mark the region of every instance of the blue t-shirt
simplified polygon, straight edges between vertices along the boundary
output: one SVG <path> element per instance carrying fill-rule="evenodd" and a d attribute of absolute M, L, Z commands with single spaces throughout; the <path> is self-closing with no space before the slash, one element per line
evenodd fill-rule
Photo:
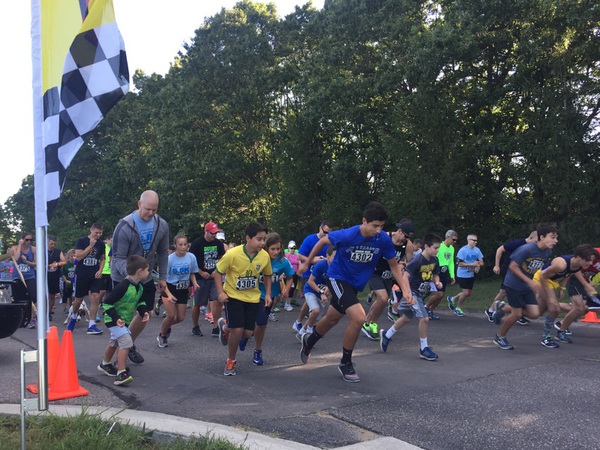
<path fill-rule="evenodd" d="M 190 274 L 199 272 L 196 258 L 194 254 L 188 252 L 182 257 L 177 256 L 176 253 L 172 253 L 168 258 L 167 282 L 177 286 L 180 281 L 188 281 L 187 285 L 189 286 Z M 180 283 L 180 288 L 185 289 L 185 283 Z"/>
<path fill-rule="evenodd" d="M 312 234 L 305 238 L 300 247 L 298 253 L 303 256 L 307 257 L 310 253 L 319 240 L 320 240 L 317 234 Z M 328 246 L 326 246 L 315 256 L 320 256 L 325 257 L 327 252 Z M 313 266 L 311 265 L 307 271 L 303 274 L 303 278 L 308 279 L 311 273 Z"/>
<path fill-rule="evenodd" d="M 133 214 L 134 221 L 139 233 L 140 238 L 143 250 L 145 252 L 149 251 L 152 243 L 153 238 L 154 226 L 154 219 L 148 220 L 150 221 L 145 221 L 138 216 L 136 211 Z"/>
<path fill-rule="evenodd" d="M 457 254 L 457 260 L 470 264 L 483 259 L 483 255 L 477 246 L 470 248 L 467 244 L 461 248 Z M 457 269 L 457 277 L 464 278 L 474 278 L 474 267 L 465 267 L 459 266 Z"/>
<path fill-rule="evenodd" d="M 395 258 L 396 252 L 390 237 L 382 231 L 372 238 L 365 238 L 360 232 L 360 224 L 349 228 L 330 232 L 328 236 L 331 243 L 337 251 L 328 271 L 328 277 L 349 282 L 357 291 L 362 291 L 369 280 L 380 258 L 390 259 Z"/>
<path fill-rule="evenodd" d="M 314 277 L 314 282 L 318 285 L 326 285 L 326 281 L 329 264 L 327 260 L 323 260 L 315 264 L 311 273 Z M 313 293 L 320 296 L 320 293 L 311 288 L 308 283 L 305 283 L 304 288 L 304 293 Z"/>
<path fill-rule="evenodd" d="M 272 282 L 271 287 L 271 297 L 274 298 L 281 294 L 281 284 L 282 274 L 288 277 L 292 277 L 295 273 L 291 265 L 287 259 L 278 256 L 275 260 L 271 260 L 272 273 L 271 278 Z M 266 289 L 263 282 L 263 276 L 261 273 L 259 287 L 261 295 L 261 299 L 264 299 L 266 294 Z"/>
<path fill-rule="evenodd" d="M 541 250 L 535 242 L 520 247 L 512 253 L 511 258 L 519 267 L 519 268 L 528 278 L 532 279 L 535 273 L 543 268 L 546 262 L 551 258 L 552 249 Z M 504 280 L 504 285 L 512 289 L 520 291 L 527 291 L 530 289 L 528 285 L 510 270 L 509 270 Z"/>

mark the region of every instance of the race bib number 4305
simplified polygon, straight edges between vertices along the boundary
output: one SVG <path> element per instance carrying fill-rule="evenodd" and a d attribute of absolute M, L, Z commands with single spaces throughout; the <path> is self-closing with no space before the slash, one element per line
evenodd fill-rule
<path fill-rule="evenodd" d="M 372 261 L 373 259 L 373 252 L 368 250 L 353 250 L 350 256 L 350 260 L 354 262 L 364 263 L 368 263 Z"/>
<path fill-rule="evenodd" d="M 257 278 L 255 277 L 239 277 L 236 283 L 236 289 L 239 290 L 245 290 L 252 289 L 256 288 L 257 284 Z"/>

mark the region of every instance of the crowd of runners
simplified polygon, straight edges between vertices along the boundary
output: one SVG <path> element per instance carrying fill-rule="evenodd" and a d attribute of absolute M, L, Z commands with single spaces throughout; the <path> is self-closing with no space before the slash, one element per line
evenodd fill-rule
<path fill-rule="evenodd" d="M 64 306 L 66 328 L 72 331 L 83 318 L 89 336 L 104 333 L 99 324 L 103 321 L 111 336 L 98 370 L 115 378 L 115 385 L 128 385 L 133 379 L 126 359 L 138 365 L 145 361 L 134 343 L 153 314 L 163 318 L 156 341 L 159 348 L 167 348 L 173 327 L 183 321 L 191 305 L 192 335 L 203 336 L 199 322 L 201 314 L 213 326 L 210 334 L 228 348 L 224 372 L 226 376 L 236 375 L 236 355 L 253 342 L 253 365 L 264 365 L 263 348 L 268 322 L 277 320 L 279 308 L 292 312 L 296 301 L 303 302 L 291 327 L 300 344 L 300 361 L 306 365 L 319 340 L 346 316 L 339 371 L 346 382 L 360 382 L 351 356 L 361 333 L 387 351 L 396 333 L 416 316 L 419 339 L 419 357 L 431 362 L 439 358 L 428 341 L 428 321 L 441 320 L 435 310 L 443 303 L 459 317 L 466 315 L 462 307 L 471 295 L 477 273 L 485 265 L 476 234 L 467 235 L 467 244 L 455 251 L 459 233 L 448 229 L 443 238 L 431 232 L 416 240 L 413 225 L 408 219 L 396 223 L 393 232 L 383 231 L 389 216 L 383 205 L 372 201 L 365 209 L 361 223 L 346 229 L 334 230 L 332 222 L 323 219 L 317 232 L 304 238 L 298 250 L 294 240 L 285 247 L 280 235 L 255 222 L 246 225 L 243 243 L 226 245 L 224 232 L 212 221 L 203 224 L 203 236 L 191 242 L 180 233 L 170 243 L 168 223 L 157 214 L 159 198 L 154 190 L 142 193 L 136 210 L 119 221 L 112 235 L 102 241 L 103 225 L 94 223 L 88 235 L 77 240 L 75 248 L 63 254 L 54 236 L 48 236 L 47 281 L 50 314 Z M 493 272 L 502 277 L 502 287 L 485 313 L 488 320 L 500 326 L 493 342 L 504 350 L 514 349 L 506 337 L 513 324 L 529 325 L 529 320 L 544 317 L 540 343 L 549 349 L 571 341 L 569 325 L 592 309 L 600 308 L 595 286 L 600 282 L 600 253 L 588 243 L 577 246 L 572 254 L 552 257 L 552 250 L 559 240 L 556 228 L 543 223 L 526 238 L 513 239 L 496 249 Z M 23 325 L 35 329 L 35 251 L 31 233 L 24 233 L 20 241 L 7 252 L 14 259 L 0 262 L 0 273 L 5 281 L 11 283 L 14 299 L 29 299 Z M 369 286 L 367 314 L 357 296 Z M 461 290 L 456 296 L 445 296 L 446 287 L 457 282 Z M 387 329 L 379 328 L 378 321 L 384 312 L 393 324 Z M 562 321 L 556 321 L 561 311 L 566 313 Z"/>

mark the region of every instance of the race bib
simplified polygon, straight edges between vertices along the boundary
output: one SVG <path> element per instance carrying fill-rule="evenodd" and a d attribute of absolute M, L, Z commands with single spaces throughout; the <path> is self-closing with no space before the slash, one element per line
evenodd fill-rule
<path fill-rule="evenodd" d="M 179 290 L 184 290 L 189 288 L 190 282 L 189 280 L 181 280 L 176 283 L 176 289 Z"/>
<path fill-rule="evenodd" d="M 369 250 L 353 250 L 350 256 L 350 260 L 354 262 L 363 263 L 368 263 L 372 261 L 373 259 L 373 252 Z"/>
<path fill-rule="evenodd" d="M 96 266 L 98 262 L 97 258 L 89 257 L 87 257 L 83 259 L 82 264 L 85 266 L 91 267 Z"/>
<path fill-rule="evenodd" d="M 19 264 L 19 268 L 22 273 L 25 273 L 30 271 L 30 266 L 26 264 Z"/>
<path fill-rule="evenodd" d="M 440 272 L 442 273 L 446 273 L 448 270 L 448 266 L 441 266 L 440 268 Z"/>
<path fill-rule="evenodd" d="M 216 261 L 214 260 L 208 260 L 207 262 L 206 260 L 204 265 L 206 270 L 211 270 L 216 268 Z"/>
<path fill-rule="evenodd" d="M 391 270 L 386 270 L 382 272 L 381 278 L 387 280 L 392 278 L 393 276 Z"/>
<path fill-rule="evenodd" d="M 257 278 L 255 277 L 239 277 L 236 283 L 236 289 L 239 290 L 245 290 L 252 289 L 256 288 L 257 284 Z"/>
<path fill-rule="evenodd" d="M 431 283 L 428 281 L 424 282 L 423 282 L 419 285 L 418 292 L 423 296 L 427 295 L 430 291 L 431 287 Z"/>

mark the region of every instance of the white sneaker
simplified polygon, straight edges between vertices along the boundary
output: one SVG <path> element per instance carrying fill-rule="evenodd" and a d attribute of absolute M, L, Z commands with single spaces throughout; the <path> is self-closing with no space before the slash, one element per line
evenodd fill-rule
<path fill-rule="evenodd" d="M 285 304 L 284 309 L 284 310 L 289 312 L 292 311 L 293 311 L 293 306 L 292 308 L 291 304 Z"/>
<path fill-rule="evenodd" d="M 302 343 L 302 336 L 305 334 L 307 334 L 307 330 L 303 327 L 298 331 L 296 335 L 297 339 L 299 339 Z"/>

